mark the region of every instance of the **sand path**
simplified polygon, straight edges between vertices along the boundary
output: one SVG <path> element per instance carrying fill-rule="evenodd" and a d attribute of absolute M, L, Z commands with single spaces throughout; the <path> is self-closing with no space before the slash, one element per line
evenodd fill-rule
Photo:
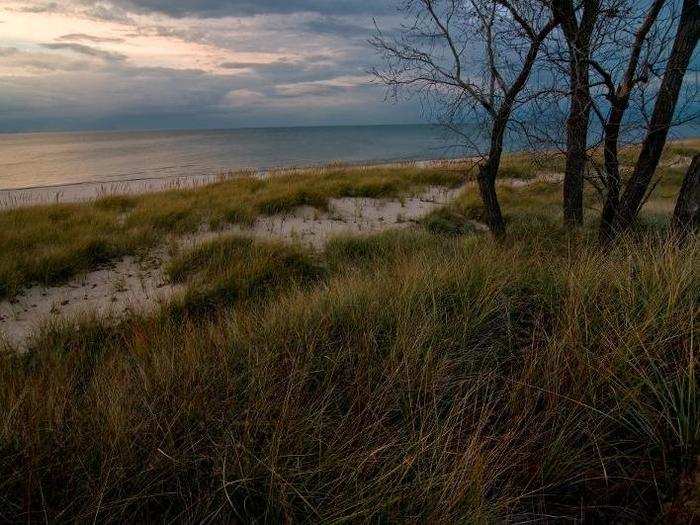
<path fill-rule="evenodd" d="M 171 298 L 184 287 L 169 283 L 163 271 L 170 258 L 169 250 L 160 248 L 150 253 L 148 260 L 138 260 L 133 257 L 124 257 L 108 266 L 77 277 L 62 285 L 48 287 L 36 285 L 23 290 L 16 298 L 0 302 L 0 340 L 18 349 L 25 347 L 31 335 L 47 323 L 91 313 L 108 318 L 116 318 L 130 311 L 146 311 Z M 231 225 L 221 230 L 211 231 L 203 226 L 199 232 L 170 240 L 167 245 L 185 248 L 230 234 L 244 234 L 263 239 L 290 241 L 321 249 L 331 237 L 340 235 L 377 233 L 388 229 L 413 227 L 417 220 L 454 199 L 462 189 L 431 187 L 415 196 L 397 199 L 342 198 L 330 200 L 328 213 L 309 207 L 302 207 L 289 214 L 261 217 L 250 227 Z"/>

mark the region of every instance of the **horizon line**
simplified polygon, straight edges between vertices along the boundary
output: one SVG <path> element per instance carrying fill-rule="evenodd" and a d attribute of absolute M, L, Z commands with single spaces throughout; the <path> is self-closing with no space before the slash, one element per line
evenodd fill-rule
<path fill-rule="evenodd" d="M 0 136 L 7 135 L 54 134 L 89 133 L 142 133 L 165 132 L 218 132 L 246 130 L 281 129 L 338 128 L 367 127 L 387 127 L 410 126 L 442 126 L 438 123 L 424 122 L 406 122 L 401 123 L 359 124 L 344 124 L 286 125 L 242 126 L 231 127 L 199 128 L 195 127 L 191 128 L 132 128 L 116 129 L 100 128 L 92 129 L 40 130 L 14 131 L 6 131 L 0 130 Z"/>

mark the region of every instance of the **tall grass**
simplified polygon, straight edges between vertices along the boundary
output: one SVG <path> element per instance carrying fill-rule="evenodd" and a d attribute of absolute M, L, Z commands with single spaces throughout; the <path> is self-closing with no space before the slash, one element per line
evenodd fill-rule
<path fill-rule="evenodd" d="M 596 247 L 592 228 L 573 233 L 560 229 L 560 187 L 538 181 L 525 188 L 499 186 L 499 195 L 510 222 L 508 237 L 500 243 L 469 233 L 483 211 L 472 191 L 423 220 L 424 229 L 331 240 L 323 253 L 231 235 L 175 254 L 166 273 L 188 291 L 153 314 L 131 315 L 115 324 L 95 317 L 52 323 L 36 334 L 27 353 L 0 353 L 0 521 L 392 522 L 396 521 L 489 523 L 537 521 L 632 522 L 689 521 L 700 506 L 691 487 L 700 447 L 697 328 L 700 260 L 697 241 L 681 249 L 659 240 L 665 216 L 652 214 L 636 237 L 604 252 Z M 234 222 L 251 223 L 260 214 L 285 213 L 303 204 L 323 208 L 333 196 L 393 197 L 429 184 L 450 185 L 463 179 L 458 171 L 378 168 L 351 171 L 337 166 L 318 174 L 280 176 L 263 181 L 244 177 L 199 189 L 133 197 L 109 197 L 91 204 L 37 207 L 0 213 L 0 297 L 13 294 L 30 282 L 55 283 L 119 256 L 144 251 L 173 235 Z M 657 190 L 660 202 L 671 199 L 683 173 L 666 167 Z M 521 179 L 533 177 L 536 169 L 513 160 L 503 171 Z"/>
<path fill-rule="evenodd" d="M 138 196 L 110 196 L 88 204 L 38 206 L 0 212 L 0 298 L 14 295 L 27 285 L 34 283 L 49 285 L 59 283 L 125 254 L 139 254 L 166 240 L 169 235 L 179 235 L 196 231 L 202 227 L 220 228 L 228 224 L 252 224 L 258 216 L 292 212 L 298 206 L 307 205 L 325 209 L 329 199 L 343 197 L 396 197 L 429 185 L 455 186 L 463 180 L 465 175 L 454 169 L 402 167 L 361 169 L 329 168 L 318 172 L 276 176 L 265 180 L 241 177 L 194 189 L 169 191 Z"/>
<path fill-rule="evenodd" d="M 169 271 L 195 293 L 213 283 L 237 292 L 205 308 L 165 308 L 155 315 L 130 317 L 115 327 L 94 319 L 46 328 L 26 355 L 5 355 L 0 366 L 0 520 L 199 521 L 373 521 L 377 522 L 642 521 L 665 516 L 666 504 L 677 496 L 679 479 L 692 469 L 700 441 L 697 375 L 698 245 L 679 250 L 651 240 L 624 244 L 604 254 L 580 238 L 568 250 L 553 225 L 525 223 L 500 246 L 484 238 L 435 236 L 423 231 L 334 240 L 321 258 L 295 248 L 231 238 L 181 254 Z M 263 284 L 264 295 L 238 292 Z"/>
<path fill-rule="evenodd" d="M 126 254 L 139 255 L 166 241 L 168 236 L 194 232 L 203 227 L 219 229 L 231 224 L 251 225 L 258 216 L 289 213 L 299 206 L 312 206 L 325 211 L 331 198 L 352 197 L 396 198 L 429 185 L 456 186 L 473 175 L 474 166 L 458 163 L 449 167 L 422 168 L 411 166 L 353 168 L 334 165 L 314 172 L 280 173 L 263 181 L 246 174 L 206 186 L 192 189 L 180 189 L 139 196 L 107 196 L 93 203 L 38 206 L 0 212 L 0 299 L 13 296 L 30 284 L 56 285 Z M 560 190 L 553 184 L 538 183 L 529 189 L 501 187 L 499 193 L 505 214 L 515 217 L 525 212 L 554 221 L 561 219 Z M 457 204 L 430 216 L 427 223 L 433 232 L 461 234 L 471 230 L 467 220 L 484 220 L 476 192 L 467 192 Z M 533 179 L 539 171 L 563 171 L 563 157 L 555 153 L 541 158 L 528 154 L 504 155 L 499 175 L 504 178 Z M 660 168 L 660 181 L 655 194 L 662 213 L 651 213 L 651 219 L 662 224 L 675 198 L 684 170 L 678 167 Z M 669 160 L 678 155 L 688 155 L 699 148 L 697 140 L 669 143 L 664 159 Z M 638 147 L 627 147 L 622 154 L 623 161 L 633 163 Z M 589 215 L 595 216 L 600 205 L 591 191 Z"/>

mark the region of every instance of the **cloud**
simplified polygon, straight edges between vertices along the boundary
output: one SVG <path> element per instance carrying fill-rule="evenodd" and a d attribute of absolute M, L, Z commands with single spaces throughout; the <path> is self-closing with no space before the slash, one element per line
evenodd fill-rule
<path fill-rule="evenodd" d="M 54 3 L 39 0 L 13 0 L 13 7 L 26 10 L 21 14 L 10 15 L 7 26 L 15 23 L 13 36 L 4 39 L 0 54 L 0 131 L 40 129 L 219 127 L 413 121 L 416 113 L 385 105 L 382 88 L 368 85 L 365 72 L 375 58 L 365 42 L 372 28 L 372 16 L 385 12 L 391 0 L 376 3 L 354 0 L 63 0 Z"/>
<path fill-rule="evenodd" d="M 237 89 L 229 92 L 224 96 L 223 101 L 233 107 L 246 106 L 252 104 L 264 104 L 268 98 L 266 94 L 250 89 Z"/>
<path fill-rule="evenodd" d="M 47 74 L 57 72 L 84 71 L 90 68 L 90 62 L 83 59 L 77 59 L 63 56 L 57 57 L 54 53 L 25 51 L 14 47 L 0 47 L 0 58 L 2 58 L 2 62 L 0 62 L 0 75 L 13 75 L 15 78 L 20 76 L 36 78 L 37 75 Z"/>
<path fill-rule="evenodd" d="M 109 61 L 120 61 L 126 59 L 125 55 L 108 51 L 82 44 L 69 42 L 62 43 L 46 43 L 41 45 L 44 47 L 53 50 L 68 50 L 75 53 L 87 56 L 98 58 Z"/>
<path fill-rule="evenodd" d="M 370 2 L 363 0 L 116 0 L 116 3 L 126 9 L 144 12 L 158 12 L 175 17 L 209 17 L 230 16 L 239 17 L 270 14 L 317 13 L 327 15 L 348 15 L 352 14 L 377 15 L 385 14 L 394 11 L 391 0 L 377 0 Z"/>
<path fill-rule="evenodd" d="M 359 36 L 363 38 L 367 37 L 371 30 L 370 25 L 363 25 L 349 21 L 337 16 L 324 16 L 311 19 L 303 24 L 301 28 L 313 33 L 337 36 L 348 36 L 355 37 Z"/>
<path fill-rule="evenodd" d="M 16 47 L 0 47 L 0 57 L 8 57 L 16 55 L 20 52 L 19 51 Z"/>
<path fill-rule="evenodd" d="M 93 19 L 126 24 L 135 24 L 134 20 L 129 16 L 127 10 L 117 5 L 96 4 L 98 5 L 91 6 L 83 12 L 83 15 Z"/>
<path fill-rule="evenodd" d="M 43 4 L 24 6 L 18 8 L 12 9 L 17 12 L 30 13 L 36 13 L 57 12 L 61 10 L 57 2 L 51 2 Z"/>
<path fill-rule="evenodd" d="M 95 43 L 120 43 L 126 41 L 122 38 L 102 37 L 81 33 L 73 33 L 64 35 L 56 39 L 57 41 L 66 42 L 85 41 Z"/>
<path fill-rule="evenodd" d="M 364 70 L 364 61 L 353 56 L 347 57 L 335 57 L 323 55 L 315 55 L 293 60 L 283 59 L 265 63 L 259 62 L 224 62 L 218 66 L 225 70 L 229 70 L 238 74 L 247 74 L 250 79 L 269 87 L 274 87 L 279 85 L 306 84 L 322 81 L 329 81 L 352 74 L 362 74 Z"/>
<path fill-rule="evenodd" d="M 352 90 L 347 86 L 329 84 L 315 83 L 297 83 L 299 84 L 283 85 L 276 87 L 275 92 L 276 96 L 287 98 L 293 98 L 309 96 L 333 96 Z"/>

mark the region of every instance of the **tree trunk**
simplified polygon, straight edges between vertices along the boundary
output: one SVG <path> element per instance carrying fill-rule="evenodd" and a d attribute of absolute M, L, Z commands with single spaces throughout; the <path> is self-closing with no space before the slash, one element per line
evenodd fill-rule
<path fill-rule="evenodd" d="M 489 160 L 480 168 L 479 181 L 479 188 L 481 197 L 485 208 L 486 220 L 488 226 L 490 230 L 495 237 L 502 237 L 505 233 L 505 224 L 498 200 L 495 185 L 495 179 L 493 176 L 493 167 Z"/>
<path fill-rule="evenodd" d="M 582 60 L 571 63 L 571 87 L 572 91 L 570 112 L 567 122 L 567 149 L 565 175 L 563 187 L 564 219 L 566 225 L 571 226 L 581 225 L 583 221 L 583 197 L 584 171 L 586 162 L 587 138 L 590 115 L 590 102 L 588 65 Z"/>
<path fill-rule="evenodd" d="M 553 0 L 552 7 L 554 14 L 560 21 L 570 54 L 569 64 L 571 96 L 569 114 L 567 121 L 567 149 L 563 196 L 564 219 L 566 226 L 575 226 L 583 223 L 583 196 L 584 174 L 586 162 L 587 140 L 591 109 L 589 71 L 590 39 L 599 10 L 599 0 L 584 0 L 580 24 L 577 18 L 576 9 L 572 0 Z"/>
<path fill-rule="evenodd" d="M 682 243 L 690 233 L 697 232 L 700 227 L 700 154 L 696 154 L 686 174 L 681 188 L 679 192 L 674 212 L 672 223 L 672 235 Z"/>
<path fill-rule="evenodd" d="M 618 148 L 619 136 L 622 119 L 627 106 L 627 99 L 615 101 L 611 109 L 610 116 L 604 130 L 605 137 L 604 144 L 604 163 L 606 195 L 599 230 L 599 241 L 605 244 L 612 241 L 615 237 L 615 228 L 619 206 L 621 183 Z"/>
<path fill-rule="evenodd" d="M 501 210 L 496 191 L 496 181 L 500 165 L 503 147 L 503 142 L 510 111 L 507 107 L 502 109 L 496 117 L 493 124 L 490 150 L 489 155 L 485 163 L 479 169 L 478 181 L 480 193 L 485 211 L 487 225 L 495 237 L 502 237 L 505 233 L 505 222 Z"/>
<path fill-rule="evenodd" d="M 618 233 L 629 229 L 636 218 L 645 197 L 652 178 L 657 168 L 674 114 L 685 74 L 700 34 L 700 7 L 697 0 L 684 0 L 676 36 L 649 126 L 633 175 L 627 184 L 621 199 L 614 230 Z"/>
<path fill-rule="evenodd" d="M 634 87 L 637 82 L 636 77 L 642 48 L 666 0 L 655 0 L 650 6 L 643 22 L 636 32 L 634 43 L 623 79 L 617 87 L 612 86 L 612 77 L 607 78 L 608 93 L 607 97 L 611 103 L 610 112 L 604 127 L 604 182 L 607 192 L 599 229 L 599 241 L 604 244 L 611 242 L 617 234 L 616 227 L 619 216 L 621 181 L 618 148 L 620 130 L 625 113 L 628 107 L 631 94 Z"/>
<path fill-rule="evenodd" d="M 480 192 L 486 212 L 487 223 L 494 236 L 501 237 L 505 234 L 505 223 L 498 200 L 495 185 L 500 165 L 503 148 L 504 135 L 518 95 L 527 83 L 541 46 L 548 34 L 560 23 L 556 15 L 537 34 L 531 33 L 532 41 L 520 72 L 506 93 L 500 108 L 494 116 L 492 128 L 490 149 L 488 159 L 481 167 L 479 171 L 479 186 Z"/>

